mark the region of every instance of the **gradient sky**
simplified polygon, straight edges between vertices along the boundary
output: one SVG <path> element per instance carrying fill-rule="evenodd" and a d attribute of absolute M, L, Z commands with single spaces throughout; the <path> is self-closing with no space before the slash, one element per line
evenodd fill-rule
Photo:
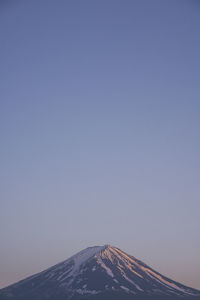
<path fill-rule="evenodd" d="M 0 139 L 1 143 L 0 152 L 0 288 L 62 261 L 78 251 L 89 246 L 109 244 L 116 246 L 142 260 L 165 275 L 190 286 L 200 289 L 200 94 L 200 2 L 193 0 L 86 0 L 82 1 L 52 0 L 0 0 Z"/>

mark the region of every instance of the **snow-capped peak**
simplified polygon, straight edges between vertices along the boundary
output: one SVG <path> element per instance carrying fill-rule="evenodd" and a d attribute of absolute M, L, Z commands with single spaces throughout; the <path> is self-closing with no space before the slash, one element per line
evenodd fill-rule
<path fill-rule="evenodd" d="M 77 271 L 81 266 L 82 265 L 86 262 L 92 257 L 103 250 L 106 247 L 104 246 L 95 246 L 93 247 L 89 247 L 83 250 L 76 254 L 72 257 L 69 259 L 73 259 L 74 263 L 74 271 Z"/>
<path fill-rule="evenodd" d="M 103 295 L 112 295 L 118 293 L 123 294 L 153 296 L 155 295 L 159 297 L 168 296 L 184 297 L 191 296 L 200 296 L 200 291 L 187 287 L 168 278 L 155 271 L 147 265 L 116 247 L 108 245 L 96 246 L 87 248 L 79 252 L 70 258 L 44 271 L 8 287 L 2 290 L 3 294 L 10 295 L 12 300 L 12 295 L 15 300 L 38 299 L 38 292 L 45 298 L 52 299 L 59 294 L 60 298 L 75 299 L 80 295 L 93 295 L 100 294 L 104 300 Z"/>

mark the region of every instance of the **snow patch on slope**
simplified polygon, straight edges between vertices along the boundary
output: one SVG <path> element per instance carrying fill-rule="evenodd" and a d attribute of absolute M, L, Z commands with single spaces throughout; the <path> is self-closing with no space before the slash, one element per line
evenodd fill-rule
<path fill-rule="evenodd" d="M 138 286 L 140 285 L 138 285 L 133 281 L 130 279 L 124 274 L 124 278 L 137 288 L 139 291 L 144 291 Z"/>
<path fill-rule="evenodd" d="M 122 289 L 129 293 L 130 291 L 127 287 L 123 286 L 120 286 Z"/>
<path fill-rule="evenodd" d="M 97 262 L 100 266 L 101 264 L 101 267 L 105 269 L 108 275 L 114 278 L 114 276 L 112 272 L 109 267 L 107 267 L 103 261 L 100 256 L 97 258 Z"/>
<path fill-rule="evenodd" d="M 97 294 L 101 291 L 92 290 L 88 290 L 84 289 L 85 290 L 79 289 L 77 289 L 76 292 L 82 295 L 87 294 L 94 294 L 92 295 Z"/>
<path fill-rule="evenodd" d="M 83 250 L 77 254 L 72 257 L 73 261 L 74 261 L 74 265 L 73 270 L 74 272 L 80 269 L 81 265 L 86 262 L 92 257 L 105 248 L 102 246 L 94 246 L 96 247 L 91 247 L 84 250 Z"/>

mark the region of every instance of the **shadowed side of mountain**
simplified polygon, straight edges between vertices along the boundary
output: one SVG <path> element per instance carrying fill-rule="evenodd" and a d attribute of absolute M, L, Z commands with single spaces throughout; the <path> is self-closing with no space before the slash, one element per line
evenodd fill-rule
<path fill-rule="evenodd" d="M 183 285 L 168 278 L 157 272 L 143 262 L 115 247 L 109 245 L 86 248 L 68 259 L 50 268 L 0 290 L 1 300 L 132 300 L 178 300 L 182 299 L 187 300 L 200 300 L 200 291 L 194 289 Z"/>
<path fill-rule="evenodd" d="M 181 298 L 177 296 L 155 296 L 157 295 L 151 296 L 142 295 L 144 296 L 130 295 L 128 295 L 124 293 L 113 293 L 107 292 L 109 293 L 103 293 L 99 295 L 81 296 L 67 297 L 65 296 L 67 295 L 62 295 L 49 298 L 44 297 L 40 295 L 33 297 L 29 297 L 25 296 L 21 298 L 21 296 L 16 298 L 10 298 L 9 296 L 1 295 L 0 296 L 0 300 L 28 300 L 48 300 L 46 299 L 53 300 L 200 300 L 200 296 L 192 297 L 181 297 Z"/>
<path fill-rule="evenodd" d="M 96 295 L 88 297 L 83 298 L 79 297 L 71 298 L 74 300 L 200 300 L 200 296 L 199 296 L 193 297 L 195 296 L 190 297 L 168 296 L 159 296 L 153 295 L 155 296 L 139 295 L 141 296 L 135 295 L 130 295 L 123 293 L 119 293 L 119 292 L 117 293 L 106 293 L 103 295 Z M 61 299 L 64 300 L 64 299 L 65 298 Z M 54 299 L 57 300 L 59 299 Z"/>

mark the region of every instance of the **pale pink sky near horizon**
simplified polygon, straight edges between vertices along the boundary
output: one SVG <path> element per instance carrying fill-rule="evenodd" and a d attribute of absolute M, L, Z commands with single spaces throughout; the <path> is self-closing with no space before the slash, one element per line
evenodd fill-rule
<path fill-rule="evenodd" d="M 138 258 L 159 272 L 177 281 L 200 290 L 200 144 L 200 3 L 194 0 L 116 0 L 86 1 L 44 0 L 27 1 L 1 0 L 0 5 L 0 86 L 0 142 L 0 235 L 1 239 L 0 260 L 0 288 L 15 282 L 64 260 L 79 251 L 89 246 L 111 244 Z"/>

